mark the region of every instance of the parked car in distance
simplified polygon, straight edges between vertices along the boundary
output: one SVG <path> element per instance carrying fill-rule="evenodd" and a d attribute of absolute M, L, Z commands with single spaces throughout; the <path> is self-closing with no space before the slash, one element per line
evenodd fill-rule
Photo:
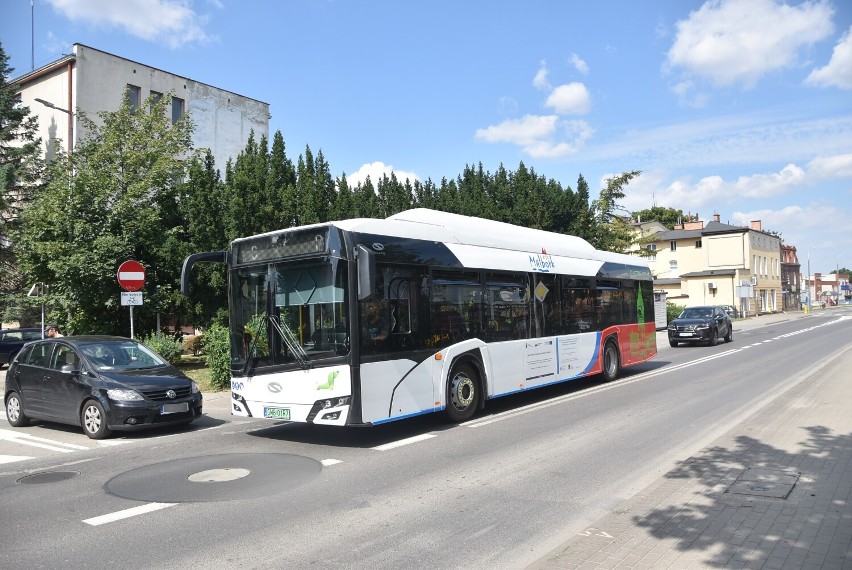
<path fill-rule="evenodd" d="M 690 343 L 705 342 L 712 346 L 717 344 L 719 338 L 724 338 L 725 342 L 731 342 L 733 338 L 732 327 L 732 320 L 720 306 L 699 306 L 686 308 L 678 317 L 670 322 L 667 329 L 670 347 L 675 347 L 682 342 Z"/>
<path fill-rule="evenodd" d="M 27 342 L 34 340 L 41 339 L 43 336 L 42 330 L 38 328 L 15 328 L 11 329 L 0 329 L 0 368 L 11 362 L 15 355 L 23 346 Z"/>
<path fill-rule="evenodd" d="M 7 420 L 14 427 L 26 426 L 31 418 L 67 424 L 80 425 L 87 436 L 93 439 L 108 438 L 113 430 L 130 430 L 189 423 L 202 415 L 202 395 L 194 382 L 150 349 L 129 338 L 105 336 L 69 336 L 60 338 L 50 338 L 29 343 L 17 354 L 6 374 L 4 400 Z"/>
<path fill-rule="evenodd" d="M 733 319 L 738 318 L 738 312 L 736 308 L 730 305 L 721 305 L 721 307 L 730 318 Z"/>

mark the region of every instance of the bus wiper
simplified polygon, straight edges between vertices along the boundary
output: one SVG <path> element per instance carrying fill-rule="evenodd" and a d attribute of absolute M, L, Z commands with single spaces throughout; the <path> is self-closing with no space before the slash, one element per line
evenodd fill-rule
<path fill-rule="evenodd" d="M 281 322 L 274 316 L 270 315 L 268 318 L 287 346 L 290 351 L 299 362 L 302 369 L 308 369 L 311 365 L 307 358 L 307 354 L 298 342 L 297 338 L 289 327 L 285 322 Z"/>
<path fill-rule="evenodd" d="M 253 334 L 249 336 L 251 336 L 251 342 L 249 343 L 245 357 L 245 361 L 241 373 L 241 377 L 246 377 L 250 371 L 253 367 L 252 365 L 256 360 L 255 353 L 259 335 Z"/>

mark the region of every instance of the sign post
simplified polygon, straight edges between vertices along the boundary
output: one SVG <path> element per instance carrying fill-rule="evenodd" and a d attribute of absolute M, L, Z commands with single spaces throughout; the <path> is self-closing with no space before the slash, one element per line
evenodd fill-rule
<path fill-rule="evenodd" d="M 142 305 L 142 294 L 140 291 L 144 285 L 145 281 L 145 268 L 139 263 L 133 260 L 129 260 L 124 262 L 118 267 L 117 278 L 119 284 L 126 293 L 122 293 L 121 298 L 121 304 L 130 306 L 130 337 L 134 339 L 134 330 L 133 307 L 137 305 Z"/>

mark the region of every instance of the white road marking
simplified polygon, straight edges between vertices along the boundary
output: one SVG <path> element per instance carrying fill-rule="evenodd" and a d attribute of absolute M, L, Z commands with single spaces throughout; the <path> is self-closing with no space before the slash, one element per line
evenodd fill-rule
<path fill-rule="evenodd" d="M 176 505 L 177 503 L 151 503 L 119 511 L 83 520 L 82 522 L 93 526 L 97 526 L 152 512 Z"/>
<path fill-rule="evenodd" d="M 0 455 L 0 464 L 12 463 L 14 462 L 27 460 L 32 459 L 35 457 L 27 456 L 20 456 L 4 455 Z"/>
<path fill-rule="evenodd" d="M 436 437 L 436 435 L 427 433 L 389 443 L 374 447 L 371 449 L 378 451 L 385 451 L 399 447 L 415 443 Z"/>
<path fill-rule="evenodd" d="M 329 466 L 341 463 L 343 462 L 341 460 L 333 459 L 326 459 L 321 461 L 322 466 Z"/>
<path fill-rule="evenodd" d="M 10 441 L 11 442 L 65 453 L 69 453 L 75 450 L 85 450 L 89 449 L 88 447 L 67 443 L 60 442 L 23 433 L 4 429 L 0 429 L 0 440 Z"/>

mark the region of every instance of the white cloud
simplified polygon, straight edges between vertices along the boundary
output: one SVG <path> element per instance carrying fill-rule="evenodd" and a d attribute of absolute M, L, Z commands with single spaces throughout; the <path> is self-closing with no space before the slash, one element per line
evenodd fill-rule
<path fill-rule="evenodd" d="M 537 89 L 544 90 L 550 90 L 551 86 L 549 82 L 548 77 L 549 72 L 546 63 L 546 61 L 542 61 L 538 70 L 533 80 L 533 84 Z"/>
<path fill-rule="evenodd" d="M 584 84 L 576 82 L 558 86 L 552 90 L 545 103 L 545 106 L 552 109 L 556 112 L 563 115 L 570 114 L 584 114 L 589 112 L 591 105 L 589 93 Z"/>
<path fill-rule="evenodd" d="M 579 72 L 584 75 L 589 72 L 589 68 L 586 62 L 575 53 L 571 53 L 571 60 L 572 64 L 575 68 Z"/>
<path fill-rule="evenodd" d="M 525 115 L 523 118 L 505 121 L 497 125 L 493 125 L 483 129 L 477 129 L 475 137 L 479 140 L 492 143 L 505 142 L 522 145 L 532 144 L 539 140 L 552 137 L 556 131 L 558 117 L 554 115 L 543 116 L 537 115 Z"/>
<path fill-rule="evenodd" d="M 807 164 L 808 173 L 818 179 L 848 178 L 852 178 L 852 154 L 845 154 L 823 157 L 819 157 L 812 160 Z"/>
<path fill-rule="evenodd" d="M 174 49 L 188 43 L 209 41 L 211 39 L 204 30 L 207 19 L 192 9 L 190 0 L 47 0 L 56 10 L 70 20 L 82 22 L 96 26 L 121 28 L 131 35 L 150 41 L 164 42 Z"/>
<path fill-rule="evenodd" d="M 800 50 L 828 37 L 833 31 L 832 18 L 834 11 L 828 1 L 811 1 L 792 6 L 772 0 L 708 0 L 698 10 L 691 12 L 688 18 L 676 24 L 677 32 L 673 43 L 667 55 L 667 68 L 683 70 L 687 74 L 706 78 L 718 86 L 741 84 L 746 87 L 752 87 L 765 75 L 776 70 L 795 65 Z"/>
<path fill-rule="evenodd" d="M 852 89 L 852 26 L 839 41 L 834 48 L 831 59 L 827 65 L 821 68 L 813 70 L 806 80 L 806 84 L 821 86 L 831 86 L 843 89 Z"/>
<path fill-rule="evenodd" d="M 807 206 L 789 205 L 779 209 L 764 209 L 748 211 L 736 211 L 731 214 L 731 224 L 749 226 L 752 220 L 761 220 L 764 231 L 769 230 L 780 231 L 787 242 L 789 238 L 785 229 L 795 228 L 796 235 L 803 234 L 802 230 L 825 229 L 826 220 L 842 219 L 842 211 L 835 206 L 816 204 L 805 205 Z M 799 238 L 795 241 L 799 241 L 804 238 Z"/>
<path fill-rule="evenodd" d="M 594 131 L 584 120 L 560 121 L 557 115 L 527 115 L 520 119 L 510 120 L 476 131 L 475 139 L 490 143 L 510 143 L 521 147 L 523 152 L 534 158 L 554 158 L 568 156 L 577 152 Z"/>
<path fill-rule="evenodd" d="M 764 174 L 759 174 L 748 176 L 741 176 L 733 186 L 736 195 L 752 198 L 765 198 L 784 194 L 803 183 L 807 176 L 803 169 L 793 164 L 789 164 L 778 173 Z"/>
<path fill-rule="evenodd" d="M 407 178 L 412 183 L 419 178 L 416 173 L 394 169 L 392 165 L 387 165 L 379 160 L 375 162 L 363 164 L 357 171 L 347 176 L 347 183 L 350 188 L 356 187 L 359 183 L 363 184 L 369 176 L 374 188 L 385 175 L 389 178 L 394 174 L 399 182 L 404 183 Z"/>

